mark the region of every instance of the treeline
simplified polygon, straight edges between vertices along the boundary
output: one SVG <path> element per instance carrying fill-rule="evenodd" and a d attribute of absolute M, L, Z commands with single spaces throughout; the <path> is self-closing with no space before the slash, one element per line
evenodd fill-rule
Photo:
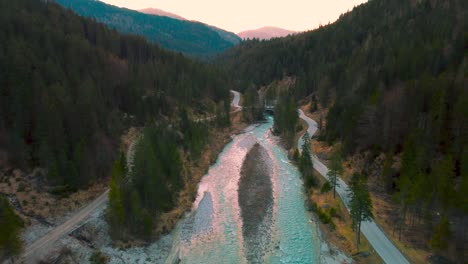
<path fill-rule="evenodd" d="M 199 112 L 212 112 L 207 104 L 229 102 L 229 88 L 224 74 L 215 68 L 186 59 L 181 55 L 165 51 L 139 37 L 120 34 L 97 22 L 80 17 L 50 1 L 28 0 L 9 1 L 0 0 L 0 149 L 8 152 L 8 164 L 1 165 L 27 168 L 38 166 L 48 169 L 47 181 L 63 190 L 72 190 L 87 185 L 91 180 L 108 175 L 118 150 L 118 139 L 124 128 L 177 117 L 180 107 L 187 107 Z M 220 108 L 220 113 L 228 112 L 224 108 Z"/>
<path fill-rule="evenodd" d="M 115 238 L 119 239 L 131 237 L 138 237 L 147 239 L 151 237 L 157 219 L 156 216 L 171 209 L 175 204 L 178 192 L 184 184 L 183 175 L 183 165 L 176 142 L 176 134 L 172 131 L 159 127 L 146 127 L 135 148 L 134 159 L 129 172 L 124 154 L 115 163 L 112 172 L 110 187 L 108 218 L 111 228 L 111 235 Z"/>
<path fill-rule="evenodd" d="M 274 131 L 281 136 L 285 143 L 288 148 L 292 147 L 294 144 L 294 139 L 296 132 L 296 127 L 298 123 L 299 118 L 296 101 L 294 99 L 293 94 L 289 91 L 281 91 L 278 97 L 278 100 L 275 106 L 274 113 Z"/>
<path fill-rule="evenodd" d="M 210 133 L 207 125 L 202 122 L 195 122 L 189 118 L 186 110 L 181 110 L 180 123 L 170 124 L 150 125 L 145 127 L 135 146 L 133 160 L 130 164 L 126 164 L 127 160 L 123 154 L 115 161 L 111 175 L 109 199 L 109 207 L 107 213 L 107 219 L 111 229 L 110 235 L 117 240 L 124 240 L 137 238 L 146 239 L 151 239 L 160 222 L 161 215 L 175 208 L 178 204 L 179 191 L 192 179 L 189 164 L 196 164 L 209 141 Z"/>
<path fill-rule="evenodd" d="M 264 106 L 261 98 L 257 90 L 253 85 L 245 90 L 242 96 L 242 118 L 247 122 L 251 123 L 260 120 L 264 119 Z"/>
<path fill-rule="evenodd" d="M 468 128 L 467 51 L 466 18 L 468 2 L 459 0 L 439 1 L 373 0 L 355 8 L 350 12 L 341 16 L 337 22 L 306 33 L 269 41 L 247 41 L 229 51 L 222 59 L 226 62 L 225 67 L 235 73 L 239 83 L 261 86 L 289 76 L 297 76 L 294 92 L 295 98 L 300 99 L 311 95 L 320 106 L 328 108 L 324 138 L 330 144 L 338 140 L 342 142 L 342 151 L 346 155 L 360 151 L 371 150 L 370 164 L 379 153 L 387 153 L 387 160 L 383 175 L 389 191 L 401 206 L 402 227 L 411 228 L 405 221 L 408 215 L 423 220 L 426 225 L 425 235 L 429 244 L 435 249 L 446 250 L 448 242 L 456 242 L 458 252 L 464 251 L 466 238 L 465 229 L 467 216 L 466 199 L 467 172 L 463 168 L 467 164 Z M 403 156 L 400 171 L 393 171 L 394 157 Z"/>

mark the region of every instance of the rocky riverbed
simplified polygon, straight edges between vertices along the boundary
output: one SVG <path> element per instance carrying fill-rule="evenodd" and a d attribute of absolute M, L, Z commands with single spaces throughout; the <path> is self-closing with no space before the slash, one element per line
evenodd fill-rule
<path fill-rule="evenodd" d="M 170 234 L 165 235 L 155 242 L 141 246 L 122 249 L 114 247 L 108 235 L 105 219 L 105 206 L 100 207 L 86 220 L 86 224 L 55 243 L 49 254 L 42 259 L 56 263 L 88 263 L 89 258 L 93 253 L 98 251 L 109 259 L 109 263 L 342 263 L 350 263 L 350 259 L 327 245 L 321 238 L 314 218 L 305 208 L 303 187 L 300 175 L 296 167 L 289 162 L 286 151 L 280 146 L 278 139 L 271 134 L 270 129 L 272 122 L 268 122 L 251 128 L 244 133 L 234 137 L 232 142 L 227 145 L 207 174 L 203 177 L 198 187 L 198 195 L 191 209 Z"/>
<path fill-rule="evenodd" d="M 273 194 L 271 177 L 272 173 L 272 163 L 268 154 L 264 147 L 257 143 L 251 149 L 246 156 L 241 171 L 241 176 L 239 180 L 238 197 L 242 220 L 242 230 L 244 242 L 244 249 L 246 253 L 246 257 L 249 262 L 255 263 L 264 262 L 263 258 L 270 247 L 271 235 L 273 203 Z"/>

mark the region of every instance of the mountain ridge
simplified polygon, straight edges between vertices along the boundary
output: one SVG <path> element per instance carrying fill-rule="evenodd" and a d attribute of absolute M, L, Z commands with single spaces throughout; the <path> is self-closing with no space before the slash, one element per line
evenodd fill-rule
<path fill-rule="evenodd" d="M 296 31 L 289 30 L 282 28 L 270 26 L 265 26 L 260 28 L 255 29 L 247 30 L 237 33 L 237 35 L 243 39 L 253 39 L 255 38 L 263 40 L 267 40 L 273 38 L 279 37 L 283 37 L 294 34 L 299 33 Z"/>
<path fill-rule="evenodd" d="M 137 11 L 146 14 L 151 15 L 164 16 L 180 20 L 187 20 L 187 19 L 183 17 L 173 13 L 160 9 L 156 8 L 153 8 L 149 7 L 151 8 L 147 8 L 136 10 Z"/>
<path fill-rule="evenodd" d="M 219 29 L 213 29 L 213 27 L 200 22 L 176 19 L 170 17 L 145 14 L 138 11 L 122 8 L 104 3 L 100 1 L 90 0 L 54 0 L 59 4 L 74 11 L 81 16 L 93 18 L 117 30 L 122 33 L 128 33 L 143 36 L 153 43 L 157 43 L 164 48 L 183 53 L 194 57 L 205 58 L 214 56 L 223 52 L 241 41 L 241 39 L 234 33 Z"/>

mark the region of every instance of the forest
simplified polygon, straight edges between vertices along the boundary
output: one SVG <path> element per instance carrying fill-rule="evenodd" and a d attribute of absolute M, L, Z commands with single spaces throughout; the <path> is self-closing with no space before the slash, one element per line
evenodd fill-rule
<path fill-rule="evenodd" d="M 297 125 L 297 104 L 304 99 L 313 98 L 312 112 L 319 106 L 329 110 L 320 137 L 329 144 L 340 143 L 341 147 L 337 160 L 362 152 L 370 152 L 368 168 L 380 154 L 385 154 L 381 177 L 385 190 L 399 207 L 398 231 L 410 227 L 416 221 L 425 223 L 424 237 L 432 249 L 443 252 L 455 242 L 457 249 L 465 249 L 468 214 L 468 125 L 467 55 L 468 45 L 466 14 L 468 2 L 459 0 L 408 1 L 404 0 L 372 0 L 341 16 L 336 22 L 302 34 L 265 41 L 254 40 L 241 42 L 211 63 L 201 63 L 161 48 L 140 36 L 123 34 L 91 19 L 83 18 L 52 2 L 33 0 L 0 1 L 0 168 L 20 168 L 27 171 L 37 167 L 46 168 L 45 181 L 56 195 L 70 193 L 110 176 L 109 210 L 107 216 L 113 238 L 124 239 L 131 237 L 150 239 L 160 214 L 169 211 L 177 202 L 177 195 L 189 175 L 184 160 L 197 161 L 209 141 L 209 128 L 229 126 L 229 90 L 235 88 L 245 91 L 243 117 L 249 123 L 261 118 L 263 109 L 256 89 L 286 78 L 295 79 L 292 89 L 281 93 L 275 113 L 274 129 L 291 147 Z M 23 224 L 5 198 L 0 197 L 0 256 L 18 253 L 21 247 L 17 234 Z M 144 127 L 135 150 L 134 163 L 130 169 L 119 146 L 121 135 L 130 127 Z M 304 157 L 298 164 L 304 173 L 307 186 L 315 184 L 309 159 Z M 191 114 L 216 115 L 216 119 L 207 125 L 191 120 Z M 368 179 L 359 179 L 358 189 Z"/>
<path fill-rule="evenodd" d="M 154 217 L 153 209 L 169 210 L 175 204 L 174 198 L 184 182 L 180 173 L 182 164 L 179 150 L 185 150 L 195 159 L 199 156 L 208 139 L 207 128 L 190 121 L 187 109 L 198 114 L 218 114 L 216 125 L 225 125 L 229 123 L 229 86 L 223 73 L 209 65 L 198 63 L 179 54 L 166 51 L 138 36 L 124 35 L 92 20 L 80 17 L 54 3 L 31 0 L 8 1 L 0 0 L 0 151 L 3 156 L 1 168 L 20 168 L 26 171 L 37 167 L 46 168 L 45 180 L 51 193 L 62 195 L 85 188 L 91 183 L 102 180 L 112 175 L 111 188 L 113 197 L 117 190 L 124 209 L 129 210 L 135 215 L 132 219 L 123 219 L 119 216 L 111 221 L 139 228 L 129 228 L 133 235 L 141 237 L 151 228 Z M 126 171 L 124 162 L 119 156 L 120 137 L 128 127 L 143 127 L 146 123 L 151 126 L 145 130 L 142 142 L 137 146 L 132 189 L 124 189 L 120 182 Z M 0 253 L 17 253 L 20 243 L 16 240 L 20 224 L 3 198 L 0 210 L 2 223 L 0 232 L 6 235 L 0 242 L 11 246 Z M 145 184 L 145 176 L 154 179 L 155 186 Z M 176 132 L 167 128 L 181 120 Z M 162 165 L 161 170 L 148 171 L 154 169 L 155 161 Z M 147 187 L 159 187 L 160 192 L 149 191 Z M 156 198 L 159 203 L 155 204 L 149 201 Z M 147 157 L 148 152 L 157 155 Z"/>
<path fill-rule="evenodd" d="M 118 151 L 118 140 L 125 128 L 177 117 L 176 112 L 182 107 L 191 107 L 198 112 L 214 112 L 209 102 L 229 101 L 229 90 L 222 74 L 212 67 L 192 61 L 180 55 L 165 51 L 140 37 L 120 34 L 97 22 L 79 17 L 55 4 L 32 0 L 7 1 L 1 0 L 0 6 L 0 148 L 8 153 L 8 163 L 12 166 L 31 168 L 37 166 L 48 168 L 47 180 L 54 186 L 61 186 L 71 190 L 85 186 L 93 180 L 107 176 Z"/>
<path fill-rule="evenodd" d="M 145 128 L 141 138 L 136 145 L 134 162 L 128 170 L 124 154 L 113 165 L 110 187 L 108 218 L 111 225 L 111 235 L 118 239 L 128 237 L 150 238 L 154 227 L 153 221 L 156 213 L 160 213 L 171 209 L 176 202 L 177 194 L 185 182 L 182 173 L 183 165 L 175 139 L 175 133 L 162 128 L 150 126 Z"/>
<path fill-rule="evenodd" d="M 188 116 L 187 112 L 184 108 L 180 113 L 179 123 L 172 124 L 170 129 L 167 123 L 146 126 L 138 139 L 135 147 L 133 161 L 128 164 L 124 153 L 116 160 L 111 171 L 109 206 L 107 213 L 107 219 L 111 229 L 109 234 L 116 240 L 125 240 L 137 238 L 147 240 L 154 238 L 156 228 L 162 214 L 171 210 L 178 205 L 178 194 L 187 183 L 192 175 L 190 169 L 190 160 L 196 164 L 209 141 L 210 131 L 207 124 L 192 121 Z M 217 121 L 211 126 L 215 127 L 229 124 Z M 183 130 L 183 137 L 179 132 Z"/>
<path fill-rule="evenodd" d="M 77 14 L 94 19 L 107 25 L 112 28 L 124 33 L 128 33 L 137 34 L 145 37 L 149 40 L 167 49 L 177 51 L 193 57 L 206 59 L 214 56 L 239 43 L 242 39 L 233 33 L 198 22 L 186 20 L 180 20 L 162 16 L 149 15 L 125 8 L 121 8 L 98 1 L 90 0 L 56 0 L 56 2 L 65 7 L 74 10 Z"/>
<path fill-rule="evenodd" d="M 458 250 L 465 247 L 468 210 L 468 171 L 466 167 L 468 156 L 468 129 L 467 50 L 468 46 L 466 28 L 467 2 L 458 0 L 436 1 L 374 0 L 362 5 L 343 15 L 334 23 L 298 35 L 266 41 L 253 40 L 243 42 L 219 57 L 218 63 L 234 74 L 235 81 L 245 87 L 255 86 L 260 87 L 287 77 L 294 77 L 296 81 L 291 90 L 297 100 L 314 98 L 317 102 L 311 111 L 315 111 L 317 103 L 328 110 L 323 137 L 329 144 L 341 142 L 343 156 L 368 151 L 372 154 L 366 163 L 370 168 L 378 154 L 385 153 L 387 161 L 381 173 L 386 189 L 400 209 L 398 229 L 412 228 L 414 221 L 423 221 L 426 227 L 423 235 L 432 249 L 443 251 L 454 241 Z M 401 167 L 394 168 L 395 160 L 401 160 Z"/>

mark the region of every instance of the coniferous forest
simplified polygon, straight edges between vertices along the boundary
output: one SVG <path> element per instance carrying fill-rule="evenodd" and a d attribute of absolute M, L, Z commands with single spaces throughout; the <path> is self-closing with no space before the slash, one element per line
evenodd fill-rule
<path fill-rule="evenodd" d="M 386 158 L 379 174 L 384 191 L 399 209 L 395 232 L 413 227 L 414 222 L 424 223 L 424 239 L 433 251 L 445 252 L 454 245 L 459 252 L 466 250 L 468 218 L 468 63 L 467 2 L 460 0 L 372 0 L 342 15 L 336 22 L 308 32 L 267 41 L 251 40 L 243 41 L 209 63 L 192 60 L 179 53 L 167 51 L 140 36 L 123 34 L 91 19 L 83 18 L 51 1 L 29 0 L 0 1 L 0 168 L 45 169 L 44 180 L 50 192 L 59 196 L 87 188 L 92 183 L 109 179 L 109 204 L 106 216 L 113 239 L 152 239 L 161 214 L 173 209 L 190 173 L 186 163 L 197 163 L 210 140 L 210 130 L 230 126 L 230 88 L 244 92 L 242 116 L 247 123 L 263 118 L 264 105 L 258 91 L 276 81 L 294 79 L 290 88 L 280 92 L 274 114 L 274 132 L 284 138 L 287 147 L 295 146 L 294 139 L 299 128 L 297 110 L 301 102 L 312 100 L 311 113 L 319 108 L 328 110 L 319 140 L 341 146 L 332 156 L 335 167 L 330 174 L 336 181 L 329 186 L 335 192 L 337 177 L 343 171 L 342 160 L 360 153 L 368 153 L 365 166 L 352 183 L 354 190 L 365 190 L 363 197 L 352 197 L 355 204 L 371 203 L 366 185 L 371 176 L 370 169 L 379 155 Z M 0 259 L 21 252 L 21 243 L 18 237 L 23 223 L 6 198 L 0 197 Z M 129 165 L 120 145 L 121 137 L 131 127 L 142 127 L 134 152 L 133 163 Z M 295 155 L 308 187 L 317 184 L 313 174 L 309 140 L 303 147 L 307 157 L 300 159 L 298 150 Z M 192 114 L 215 117 L 213 122 L 200 122 Z M 373 214 L 369 211 L 352 224 L 358 226 Z"/>
<path fill-rule="evenodd" d="M 164 117 L 173 117 L 175 110 L 184 105 L 205 110 L 202 100 L 211 99 L 217 102 L 229 99 L 228 89 L 221 74 L 211 67 L 194 62 L 176 54 L 165 51 L 139 37 L 121 35 L 99 23 L 84 19 L 54 4 L 31 0 L 1 1 L 0 46 L 1 91 L 0 98 L 0 138 L 2 147 L 8 150 L 10 162 L 23 166 L 44 166 L 49 168 L 48 180 L 55 184 L 78 188 L 87 184 L 90 180 L 107 175 L 117 152 L 116 141 L 125 127 L 156 121 Z"/>
<path fill-rule="evenodd" d="M 53 193 L 66 194 L 85 187 L 110 175 L 115 161 L 119 159 L 119 147 L 120 137 L 128 127 L 149 124 L 166 124 L 158 133 L 165 135 L 170 120 L 180 120 L 179 110 L 188 108 L 201 113 L 213 113 L 217 111 L 224 116 L 225 107 L 212 107 L 229 101 L 229 86 L 223 74 L 213 67 L 186 58 L 182 55 L 166 51 L 138 36 L 122 35 L 97 22 L 80 17 L 54 3 L 32 0 L 2 1 L 0 3 L 0 150 L 3 158 L 0 166 L 27 169 L 38 167 L 47 169 L 45 179 Z M 193 125 L 183 131 L 187 134 L 184 146 L 198 155 L 205 143 L 201 142 L 200 129 Z M 173 148 L 183 144 L 173 137 L 165 136 L 169 141 L 157 151 L 170 149 L 176 158 L 178 152 Z M 173 184 L 170 190 L 177 193 L 182 175 L 174 175 L 179 169 L 175 169 L 167 176 L 175 177 L 179 184 Z M 167 203 L 160 205 L 166 209 L 173 204 L 173 198 L 168 198 Z M 147 199 L 142 199 L 142 208 L 155 206 L 147 203 Z M 148 150 L 138 147 L 137 157 Z M 7 213 L 9 209 L 2 204 L 2 212 Z M 145 140 L 156 140 L 149 135 Z M 174 164 L 166 160 L 163 164 Z M 135 178 L 135 184 L 142 184 Z M 0 228 L 8 228 L 7 223 Z"/>
<path fill-rule="evenodd" d="M 357 7 L 340 17 L 337 22 L 306 33 L 267 41 L 246 41 L 230 50 L 219 59 L 219 63 L 233 73 L 241 87 L 260 86 L 292 76 L 297 80 L 291 90 L 297 100 L 313 95 L 321 106 L 329 109 L 323 137 L 328 143 L 342 142 L 342 151 L 345 156 L 365 151 L 373 153 L 368 160 L 369 166 L 380 153 L 386 153 L 388 163 L 382 174 L 386 189 L 400 209 L 400 218 L 397 231 L 416 221 L 424 221 L 426 225 L 425 237 L 432 248 L 444 251 L 451 241 L 457 241 L 457 247 L 463 247 L 466 240 L 464 234 L 468 218 L 467 203 L 468 171 L 466 167 L 468 156 L 468 139 L 467 40 L 466 1 L 398 1 L 374 0 Z M 396 157 L 401 158 L 401 167 L 398 171 L 391 167 Z"/>
<path fill-rule="evenodd" d="M 219 54 L 231 47 L 239 43 L 241 39 L 233 33 L 222 30 L 196 21 L 182 20 L 172 18 L 164 16 L 155 16 L 124 8 L 119 8 L 99 1 L 91 0 L 56 0 L 56 2 L 65 7 L 75 11 L 77 14 L 94 19 L 120 31 L 118 32 L 137 34 L 145 37 L 149 40 L 165 48 L 183 53 L 190 56 L 200 58 L 209 58 Z"/>

